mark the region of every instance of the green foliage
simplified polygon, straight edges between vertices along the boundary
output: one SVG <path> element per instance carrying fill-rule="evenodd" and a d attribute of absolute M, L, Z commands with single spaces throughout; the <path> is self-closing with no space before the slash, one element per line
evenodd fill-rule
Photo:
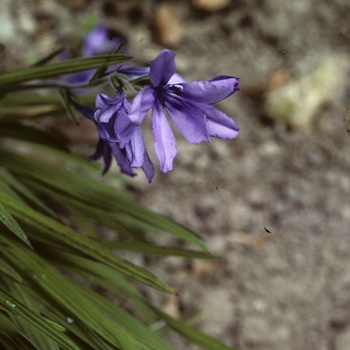
<path fill-rule="evenodd" d="M 34 65 L 28 68 L 18 69 L 0 74 L 0 84 L 1 90 L 9 89 L 12 85 L 33 80 L 58 76 L 64 74 L 70 74 L 94 68 L 97 68 L 102 65 L 108 65 L 108 66 L 124 62 L 131 58 L 130 56 L 115 54 L 105 55 L 83 58 L 77 58 L 60 62 L 56 62 L 51 64 L 38 65 Z M 46 60 L 40 60 L 45 63 L 46 63 Z"/>
<path fill-rule="evenodd" d="M 41 111 L 26 118 L 25 110 L 31 106 L 54 106 L 48 116 L 54 116 L 56 111 L 63 112 L 58 95 L 21 93 L 8 92 L 22 90 L 22 82 L 110 65 L 126 60 L 127 56 L 113 55 L 48 64 L 52 54 L 31 67 L 0 74 L 0 91 L 7 91 L 0 101 L 0 300 L 0 349 L 77 349 L 98 350 L 127 349 L 164 350 L 170 348 L 148 327 L 161 318 L 171 328 L 205 349 L 230 349 L 225 345 L 203 334 L 166 314 L 143 296 L 139 290 L 142 284 L 165 293 L 175 293 L 172 288 L 144 269 L 131 263 L 112 251 L 129 251 L 142 254 L 169 255 L 181 257 L 209 259 L 216 258 L 209 253 L 198 235 L 186 227 L 137 204 L 126 192 L 119 189 L 126 180 L 116 175 L 109 175 L 110 182 L 120 184 L 116 187 L 102 180 L 99 166 L 69 152 L 67 145 L 58 138 L 33 126 L 30 120 L 42 117 Z M 166 233 L 173 235 L 195 246 L 197 250 L 155 245 L 157 235 Z M 66 108 L 71 109 L 67 90 L 61 90 L 61 97 Z M 112 240 L 103 238 L 98 232 L 112 230 L 116 238 Z M 89 96 L 83 98 L 92 101 Z"/>

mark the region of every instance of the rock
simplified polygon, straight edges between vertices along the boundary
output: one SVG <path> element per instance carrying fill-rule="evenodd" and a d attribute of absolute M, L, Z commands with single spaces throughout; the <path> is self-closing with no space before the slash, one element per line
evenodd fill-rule
<path fill-rule="evenodd" d="M 267 95 L 265 105 L 266 116 L 276 120 L 282 120 L 294 128 L 302 129 L 304 131 L 311 131 L 313 119 L 317 111 L 324 103 L 335 100 L 339 100 L 344 93 L 345 89 L 345 81 L 348 69 L 346 61 L 341 55 L 335 56 L 324 55 L 321 59 L 316 60 L 311 70 L 297 79 L 292 80 L 288 83 L 277 89 L 272 89 Z"/>

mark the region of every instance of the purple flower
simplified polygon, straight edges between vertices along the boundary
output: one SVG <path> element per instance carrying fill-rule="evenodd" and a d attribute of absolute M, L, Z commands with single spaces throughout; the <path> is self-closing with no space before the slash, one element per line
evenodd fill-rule
<path fill-rule="evenodd" d="M 106 142 L 100 137 L 96 147 L 96 152 L 89 158 L 93 160 L 97 160 L 102 157 L 104 161 L 105 165 L 102 175 L 104 175 L 109 169 L 111 165 L 112 159 L 113 154 L 122 172 L 132 177 L 136 175 L 133 171 L 127 158 L 124 150 L 119 148 L 118 144 L 111 142 Z"/>
<path fill-rule="evenodd" d="M 230 117 L 209 105 L 220 101 L 238 91 L 239 78 L 229 76 L 218 76 L 211 80 L 186 83 L 175 74 L 175 52 L 168 50 L 163 50 L 151 64 L 149 76 L 152 85 L 143 88 L 133 101 L 128 116 L 130 123 L 117 123 L 115 131 L 121 148 L 127 147 L 128 143 L 132 142 L 133 146 L 127 153 L 128 159 L 139 159 L 131 161 L 131 166 L 141 163 L 139 156 L 146 152 L 140 129 L 140 126 L 148 111 L 152 108 L 152 130 L 155 141 L 154 148 L 157 157 L 160 163 L 160 168 L 163 173 L 170 171 L 177 152 L 176 140 L 164 111 L 165 110 L 175 126 L 190 143 L 196 144 L 202 141 L 210 141 L 210 136 L 222 139 L 233 139 L 239 134 L 239 127 Z"/>
<path fill-rule="evenodd" d="M 123 43 L 122 39 L 118 37 L 110 38 L 108 28 L 103 24 L 98 24 L 95 28 L 88 32 L 84 39 L 82 51 L 82 57 L 88 57 L 103 54 L 107 54 L 112 52 L 116 49 Z"/>
<path fill-rule="evenodd" d="M 126 155 L 129 167 L 138 168 L 142 168 L 148 181 L 150 183 L 154 175 L 154 168 L 146 149 L 145 144 L 140 127 L 133 127 L 128 116 L 130 109 L 130 105 L 123 91 L 119 90 L 116 95 L 116 97 L 110 97 L 104 94 L 97 95 L 96 100 L 96 111 L 94 114 L 94 119 L 97 125 L 98 131 L 101 139 L 109 144 L 112 144 L 114 148 L 117 147 L 119 151 Z M 130 131 L 130 139 L 121 147 L 119 139 L 116 129 L 129 129 L 132 128 Z M 123 172 L 130 174 L 121 168 Z M 116 155 L 116 150 L 112 152 Z"/>
<path fill-rule="evenodd" d="M 118 143 L 107 135 L 109 129 L 108 127 L 108 123 L 101 122 L 100 124 L 95 121 L 94 110 L 86 106 L 81 105 L 72 100 L 72 102 L 78 111 L 79 110 L 85 117 L 95 122 L 100 136 L 96 149 L 95 153 L 90 157 L 92 160 L 96 160 L 102 157 L 104 161 L 105 165 L 104 169 L 102 173 L 104 175 L 109 169 L 111 165 L 112 159 L 112 155 L 114 156 L 122 172 L 130 176 L 134 176 L 136 175 L 133 171 L 127 158 L 125 149 L 120 149 Z"/>

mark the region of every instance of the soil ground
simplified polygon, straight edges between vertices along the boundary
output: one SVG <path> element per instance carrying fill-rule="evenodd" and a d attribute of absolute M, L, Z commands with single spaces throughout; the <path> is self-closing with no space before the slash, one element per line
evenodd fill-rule
<path fill-rule="evenodd" d="M 178 71 L 188 81 L 206 79 L 219 75 L 234 75 L 241 78 L 241 91 L 216 106 L 236 120 L 241 129 L 239 137 L 232 141 L 214 140 L 210 144 L 190 145 L 179 136 L 178 141 L 179 152 L 172 173 L 158 174 L 149 186 L 141 173 L 135 180 L 135 185 L 130 189 L 141 203 L 193 228 L 202 236 L 210 251 L 221 257 L 218 261 L 190 261 L 172 258 L 144 258 L 143 264 L 176 289 L 180 296 L 174 299 L 150 292 L 168 311 L 188 319 L 198 316 L 200 329 L 241 350 L 304 350 L 350 350 L 350 159 L 348 155 L 350 142 L 343 120 L 347 116 L 350 98 L 349 68 L 350 56 L 350 2 L 346 0 L 303 0 L 287 2 L 272 0 L 231 1 L 224 9 L 215 11 L 201 9 L 186 1 L 171 2 L 170 17 L 178 20 L 162 27 L 156 18 L 161 1 L 93 1 L 77 0 L 68 5 L 61 1 L 3 1 L 0 41 L 7 49 L 2 53 L 5 65 L 21 64 L 24 57 L 17 58 L 24 46 L 28 60 L 46 53 L 77 28 L 77 23 L 87 17 L 95 14 L 128 37 L 130 50 L 140 63 L 148 64 L 166 45 L 176 51 Z M 194 349 L 173 335 L 168 341 L 174 349 Z M 174 31 L 182 27 L 174 41 L 161 37 L 170 25 Z M 12 41 L 14 35 L 21 39 Z"/>

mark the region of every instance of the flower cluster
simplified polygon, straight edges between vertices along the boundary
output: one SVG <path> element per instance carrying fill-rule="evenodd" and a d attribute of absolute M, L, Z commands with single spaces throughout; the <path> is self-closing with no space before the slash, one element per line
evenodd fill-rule
<path fill-rule="evenodd" d="M 122 172 L 132 176 L 135 175 L 132 168 L 142 168 L 148 181 L 152 181 L 154 174 L 154 167 L 147 151 L 141 127 L 143 121 L 149 110 L 152 110 L 152 131 L 154 138 L 154 150 L 160 164 L 160 170 L 164 173 L 172 170 L 173 161 L 177 154 L 176 140 L 169 122 L 169 118 L 172 123 L 181 133 L 188 142 L 195 144 L 205 141 L 210 142 L 210 136 L 222 139 L 233 139 L 239 134 L 239 127 L 232 119 L 211 105 L 224 99 L 238 91 L 239 78 L 231 76 L 218 76 L 208 81 L 185 82 L 176 72 L 175 57 L 175 52 L 168 50 L 163 50 L 151 64 L 149 69 L 142 69 L 134 68 L 135 76 L 145 73 L 149 75 L 150 84 L 142 88 L 130 104 L 121 87 L 114 98 L 100 93 L 96 99 L 96 110 L 93 115 L 100 137 L 96 152 L 92 159 L 103 157 L 105 162 L 105 173 L 109 168 L 113 154 L 117 160 Z M 133 68 L 127 68 L 124 73 L 132 75 Z M 89 111 L 90 116 L 92 120 L 92 111 Z"/>

